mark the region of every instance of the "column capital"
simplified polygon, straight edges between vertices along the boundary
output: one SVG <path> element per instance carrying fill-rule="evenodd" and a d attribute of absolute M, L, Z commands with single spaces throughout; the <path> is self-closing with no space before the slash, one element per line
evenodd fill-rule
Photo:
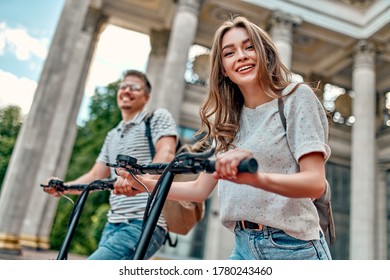
<path fill-rule="evenodd" d="M 374 44 L 371 42 L 367 40 L 359 40 L 356 45 L 355 48 L 354 63 L 354 67 L 373 67 L 375 62 L 375 57 L 377 50 Z"/>
<path fill-rule="evenodd" d="M 272 16 L 270 20 L 271 27 L 272 29 L 276 28 L 281 29 L 286 29 L 291 30 L 302 23 L 302 18 L 298 16 L 291 14 L 278 10 L 277 10 L 272 13 Z"/>
<path fill-rule="evenodd" d="M 156 55 L 160 55 L 165 56 L 167 52 L 168 43 L 171 30 L 163 29 L 165 30 L 156 30 L 152 29 L 150 33 L 151 50 L 151 54 Z"/>
<path fill-rule="evenodd" d="M 373 42 L 366 40 L 359 40 L 356 45 L 355 48 L 356 54 L 375 54 L 376 50 L 376 48 Z"/>
<path fill-rule="evenodd" d="M 179 11 L 185 11 L 198 15 L 200 8 L 203 2 L 203 0 L 178 0 L 178 6 L 177 6 Z"/>
<path fill-rule="evenodd" d="M 101 27 L 107 22 L 108 18 L 106 15 L 104 15 L 101 9 L 97 9 L 94 7 L 89 7 L 88 12 L 83 25 L 82 30 L 90 34 L 99 33 Z"/>
<path fill-rule="evenodd" d="M 272 13 L 272 16 L 270 20 L 270 25 L 271 35 L 273 39 L 277 41 L 288 42 L 288 44 L 291 44 L 292 36 L 292 32 L 294 28 L 300 24 L 301 24 L 302 20 L 299 16 L 294 15 L 283 12 L 279 10 L 276 10 L 276 11 Z"/>

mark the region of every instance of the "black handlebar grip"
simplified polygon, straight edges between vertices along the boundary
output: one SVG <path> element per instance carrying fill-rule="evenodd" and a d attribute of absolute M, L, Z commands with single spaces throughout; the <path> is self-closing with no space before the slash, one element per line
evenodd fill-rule
<path fill-rule="evenodd" d="M 246 172 L 253 173 L 257 172 L 258 168 L 258 163 L 256 159 L 254 158 L 250 158 L 242 160 L 238 166 L 238 169 L 239 173 Z"/>
<path fill-rule="evenodd" d="M 241 173 L 246 172 L 253 173 L 257 172 L 258 168 L 258 163 L 256 159 L 254 158 L 248 158 L 241 161 L 238 166 L 238 172 Z M 208 172 L 214 172 L 215 170 L 215 161 L 210 161 L 209 165 L 207 169 Z"/>

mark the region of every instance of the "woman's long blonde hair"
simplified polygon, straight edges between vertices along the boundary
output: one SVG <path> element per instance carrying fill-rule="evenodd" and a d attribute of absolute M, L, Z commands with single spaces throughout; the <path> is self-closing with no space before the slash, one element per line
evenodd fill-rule
<path fill-rule="evenodd" d="M 201 126 L 197 134 L 203 133 L 204 137 L 199 141 L 204 142 L 214 142 L 216 152 L 226 151 L 230 148 L 234 147 L 233 141 L 239 128 L 239 121 L 242 108 L 244 104 L 244 98 L 238 86 L 223 74 L 223 67 L 221 54 L 222 42 L 224 35 L 233 28 L 244 28 L 248 32 L 249 38 L 253 45 L 257 55 L 259 64 L 258 71 L 259 82 L 264 92 L 269 96 L 273 98 L 279 98 L 281 92 L 291 81 L 291 73 L 282 63 L 276 48 L 268 34 L 258 26 L 243 17 L 236 17 L 224 22 L 217 30 L 214 36 L 210 57 L 210 70 L 208 95 L 201 106 L 200 110 Z"/>

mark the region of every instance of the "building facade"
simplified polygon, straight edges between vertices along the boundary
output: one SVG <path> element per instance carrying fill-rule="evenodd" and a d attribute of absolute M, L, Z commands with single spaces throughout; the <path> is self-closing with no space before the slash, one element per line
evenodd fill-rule
<path fill-rule="evenodd" d="M 22 126 L 3 185 L 0 200 L 0 250 L 14 254 L 20 254 L 23 246 L 41 249 L 48 248 L 48 240 L 58 201 L 42 193 L 36 186 L 51 174 L 65 175 L 76 134 L 76 122 L 91 61 L 101 33 L 108 23 L 150 35 L 151 48 L 147 72 L 156 91 L 149 104 L 150 108 L 164 107 L 170 110 L 179 125 L 183 137 L 199 127 L 198 108 L 206 93 L 208 67 L 207 58 L 214 31 L 224 19 L 236 15 L 245 16 L 269 32 L 278 48 L 284 64 L 305 81 L 320 81 L 324 86 L 323 102 L 332 114 L 334 122 L 330 135 L 331 157 L 327 164 L 327 177 L 331 184 L 337 239 L 331 250 L 335 259 L 390 259 L 390 145 L 390 70 L 390 2 L 385 0 L 318 0 L 312 1 L 290 0 L 225 0 L 66 0 L 38 86 L 29 116 Z M 226 259 L 229 255 L 233 244 L 233 235 L 220 225 L 217 196 L 213 193 L 207 202 L 206 218 L 188 236 L 181 236 L 177 248 L 165 247 L 157 257 L 166 258 Z M 22 177 L 19 170 L 26 170 Z"/>

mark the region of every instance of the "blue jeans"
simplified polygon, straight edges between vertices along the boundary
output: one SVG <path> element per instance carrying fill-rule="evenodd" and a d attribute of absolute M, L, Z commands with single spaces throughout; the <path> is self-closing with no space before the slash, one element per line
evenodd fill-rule
<path fill-rule="evenodd" d="M 142 221 L 138 220 L 131 220 L 127 223 L 118 223 L 116 224 L 107 222 L 103 231 L 102 236 L 97 249 L 88 259 L 91 260 L 132 260 L 142 231 Z M 166 231 L 158 225 L 154 232 L 145 256 L 145 259 L 149 258 L 155 254 L 165 241 Z"/>
<path fill-rule="evenodd" d="M 236 225 L 235 232 L 235 244 L 232 254 L 228 259 L 235 260 L 318 260 L 331 260 L 331 256 L 329 248 L 323 235 L 320 232 L 321 238 L 318 240 L 314 240 L 306 241 L 297 239 L 287 235 L 284 231 L 269 227 L 264 226 L 263 230 L 243 229 Z"/>

